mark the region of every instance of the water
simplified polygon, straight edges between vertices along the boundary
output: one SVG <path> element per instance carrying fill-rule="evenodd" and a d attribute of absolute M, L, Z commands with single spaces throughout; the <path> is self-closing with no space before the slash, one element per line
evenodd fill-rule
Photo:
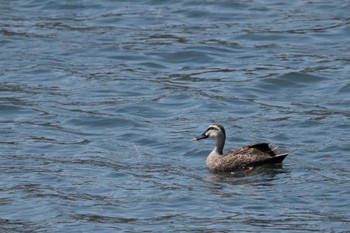
<path fill-rule="evenodd" d="M 288 232 L 349 232 L 350 226 L 349 112 L 350 22 L 348 1 L 223 1 L 88 1 L 18 1 L 0 1 L 0 130 L 1 157 L 0 168 L 0 232 Z M 226 149 L 261 141 L 268 141 L 290 154 L 281 166 L 259 168 L 239 176 L 230 174 L 210 174 L 205 167 L 206 156 L 212 148 L 213 141 L 192 142 L 191 138 L 203 132 L 212 121 L 225 124 L 228 137 Z"/>

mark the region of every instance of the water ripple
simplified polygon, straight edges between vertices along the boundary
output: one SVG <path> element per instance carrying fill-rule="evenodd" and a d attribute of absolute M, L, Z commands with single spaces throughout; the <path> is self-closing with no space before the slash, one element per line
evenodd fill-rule
<path fill-rule="evenodd" d="M 348 211 L 349 185 L 349 98 L 349 22 L 347 1 L 271 1 L 182 1 L 174 2 L 149 0 L 140 2 L 86 1 L 82 2 L 48 1 L 18 1 L 0 4 L 0 45 L 2 49 L 0 67 L 0 83 L 1 175 L 0 202 L 2 213 L 0 220 L 0 231 L 9 232 L 115 231 L 132 232 L 228 232 L 232 231 L 253 232 L 263 231 L 272 232 L 343 232 L 348 230 L 350 219 Z M 247 173 L 212 174 L 205 169 L 205 159 L 212 146 L 211 140 L 193 144 L 191 138 L 201 132 L 210 122 L 222 122 L 227 128 L 227 149 L 255 142 L 268 141 L 290 153 L 283 165 L 259 168 Z"/>

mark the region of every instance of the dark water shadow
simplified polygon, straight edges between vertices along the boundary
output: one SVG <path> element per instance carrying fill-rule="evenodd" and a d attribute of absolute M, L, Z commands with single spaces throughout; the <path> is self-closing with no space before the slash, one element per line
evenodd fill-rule
<path fill-rule="evenodd" d="M 325 82 L 327 79 L 323 77 L 319 76 L 311 75 L 306 73 L 300 72 L 292 72 L 278 76 L 260 79 L 255 83 L 255 90 L 259 93 L 285 93 L 287 88 L 288 90 L 293 89 L 301 89 L 306 88 L 309 90 L 316 90 L 320 88 L 324 88 Z"/>
<path fill-rule="evenodd" d="M 231 185 L 243 185 L 264 186 L 268 186 L 273 185 L 273 181 L 277 180 L 281 174 L 289 173 L 291 172 L 288 168 L 283 168 L 283 164 L 270 164 L 268 165 L 260 166 L 253 169 L 249 171 L 245 170 L 240 170 L 232 172 L 224 172 L 216 173 L 209 171 L 207 175 L 206 181 L 213 183 L 223 183 Z"/>

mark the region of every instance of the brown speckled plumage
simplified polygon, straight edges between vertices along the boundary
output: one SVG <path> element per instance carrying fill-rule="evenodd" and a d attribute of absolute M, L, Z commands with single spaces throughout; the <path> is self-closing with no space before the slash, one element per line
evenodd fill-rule
<path fill-rule="evenodd" d="M 239 169 L 245 169 L 252 168 L 256 166 L 264 164 L 281 163 L 288 154 L 286 153 L 282 153 L 278 154 L 276 150 L 278 148 L 273 148 L 269 147 L 268 143 L 261 143 L 250 145 L 245 146 L 223 153 L 223 149 L 225 142 L 226 137 L 225 130 L 223 126 L 219 124 L 211 124 L 208 128 L 202 135 L 192 139 L 194 140 L 198 140 L 210 137 L 216 137 L 216 145 L 212 152 L 207 156 L 206 164 L 209 170 L 220 172 L 221 171 L 231 171 Z"/>

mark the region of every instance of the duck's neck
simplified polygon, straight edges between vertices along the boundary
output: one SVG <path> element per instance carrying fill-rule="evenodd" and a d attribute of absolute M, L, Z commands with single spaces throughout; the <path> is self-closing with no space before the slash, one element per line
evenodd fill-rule
<path fill-rule="evenodd" d="M 225 135 L 221 134 L 219 135 L 218 135 L 216 139 L 216 143 L 215 147 L 211 153 L 212 154 L 216 154 L 221 155 L 223 154 L 223 150 L 225 142 Z"/>

